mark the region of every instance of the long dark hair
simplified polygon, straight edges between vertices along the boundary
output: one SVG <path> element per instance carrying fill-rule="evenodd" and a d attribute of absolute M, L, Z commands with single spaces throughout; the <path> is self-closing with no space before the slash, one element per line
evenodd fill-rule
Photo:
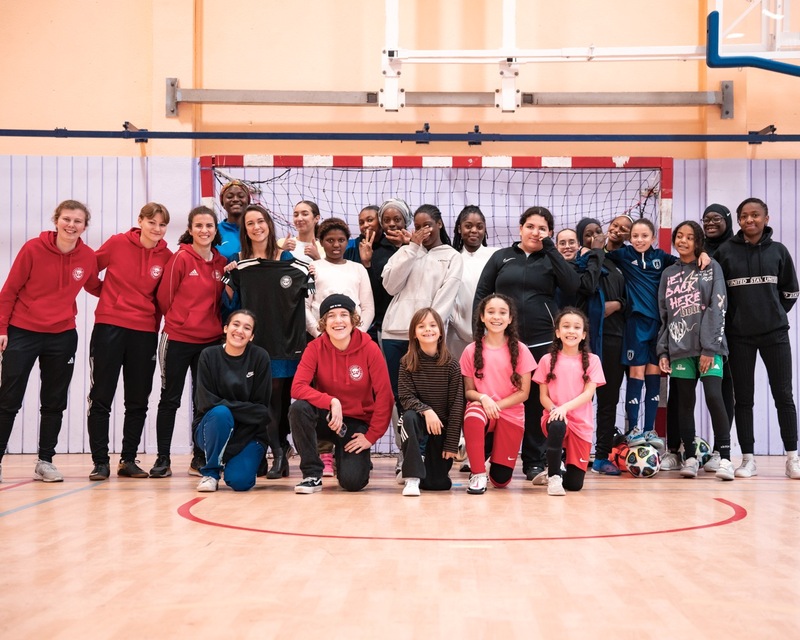
<path fill-rule="evenodd" d="M 583 372 L 583 381 L 588 383 L 589 379 L 588 373 L 590 348 L 589 347 L 589 322 L 587 316 L 580 310 L 574 307 L 564 307 L 556 317 L 554 321 L 554 332 L 558 329 L 560 322 L 565 315 L 574 315 L 579 316 L 582 320 L 586 336 L 579 344 L 579 349 L 581 353 Z M 549 352 L 551 357 L 550 364 L 550 368 L 545 381 L 549 382 L 557 378 L 554 371 L 559 354 L 563 347 L 563 344 L 560 338 L 554 336 L 554 340 Z"/>
<path fill-rule="evenodd" d="M 316 239 L 318 236 L 319 226 L 320 222 L 319 222 L 321 215 L 319 207 L 314 201 L 304 199 L 297 202 L 294 207 L 302 203 L 308 205 L 312 213 L 312 217 L 316 219 L 314 230 L 314 235 Z"/>
<path fill-rule="evenodd" d="M 252 246 L 252 242 L 246 230 L 246 216 L 248 212 L 255 211 L 262 214 L 268 228 L 268 237 L 266 243 L 266 251 L 267 259 L 274 260 L 278 251 L 277 241 L 274 222 L 268 210 L 260 204 L 250 204 L 245 209 L 241 217 L 239 226 L 240 242 L 241 247 L 240 254 L 241 259 L 253 258 L 254 254 Z"/>
<path fill-rule="evenodd" d="M 414 217 L 420 213 L 424 213 L 430 216 L 434 222 L 441 223 L 440 232 L 440 239 L 443 245 L 444 244 L 453 246 L 443 224 L 441 211 L 435 205 L 429 204 L 424 204 L 419 206 L 414 213 Z"/>
<path fill-rule="evenodd" d="M 682 227 L 689 226 L 694 234 L 694 243 L 695 247 L 694 254 L 697 259 L 704 250 L 704 245 L 705 235 L 701 225 L 694 221 L 688 220 L 682 222 L 675 227 L 672 234 L 672 244 L 674 246 L 678 230 Z"/>
<path fill-rule="evenodd" d="M 190 231 L 194 217 L 201 215 L 209 215 L 214 219 L 215 233 L 215 237 L 212 243 L 213 246 L 221 245 L 222 241 L 218 227 L 218 220 L 214 211 L 210 208 L 201 204 L 200 206 L 195 207 L 189 212 L 188 219 L 187 229 L 180 237 L 178 241 L 179 244 L 193 244 L 193 238 Z"/>
<path fill-rule="evenodd" d="M 464 248 L 463 238 L 461 232 L 460 226 L 465 218 L 471 214 L 475 214 L 479 215 L 485 226 L 486 220 L 485 216 L 479 207 L 475 205 L 467 205 L 462 209 L 457 218 L 454 225 L 454 233 L 452 243 L 453 248 L 460 252 Z M 483 246 L 488 246 L 488 230 L 485 229 L 484 236 L 482 243 Z"/>
<path fill-rule="evenodd" d="M 407 353 L 403 355 L 400 361 L 401 365 L 410 372 L 414 372 L 418 370 L 421 357 L 423 352 L 416 337 L 416 328 L 425 318 L 429 314 L 433 317 L 439 329 L 440 333 L 437 346 L 438 356 L 436 363 L 439 367 L 445 365 L 451 357 L 448 349 L 445 343 L 444 336 L 445 329 L 444 324 L 440 315 L 436 310 L 431 307 L 426 307 L 416 311 L 412 317 L 409 326 L 409 344 Z"/>
<path fill-rule="evenodd" d="M 516 370 L 519 356 L 519 337 L 517 323 L 517 314 L 515 305 L 512 299 L 502 294 L 494 293 L 483 298 L 475 312 L 473 337 L 475 344 L 474 361 L 475 378 L 483 379 L 483 341 L 486 331 L 486 327 L 481 317 L 484 313 L 489 301 L 499 299 L 506 303 L 508 307 L 511 321 L 504 331 L 511 357 L 512 372 L 510 379 L 515 388 L 521 389 L 522 377 Z"/>

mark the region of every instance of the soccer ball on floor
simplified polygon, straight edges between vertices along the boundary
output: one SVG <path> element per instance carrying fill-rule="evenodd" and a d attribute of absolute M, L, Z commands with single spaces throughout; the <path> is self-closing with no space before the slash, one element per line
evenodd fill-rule
<path fill-rule="evenodd" d="M 712 450 L 710 444 L 704 439 L 698 436 L 694 438 L 695 456 L 701 467 L 709 461 L 712 455 Z"/>
<path fill-rule="evenodd" d="M 624 440 L 613 447 L 609 455 L 609 461 L 622 471 L 627 470 L 627 464 L 626 459 L 629 453 L 629 448 Z"/>
<path fill-rule="evenodd" d="M 631 447 L 626 458 L 627 470 L 635 477 L 651 477 L 657 474 L 660 469 L 661 462 L 660 457 L 657 451 L 654 447 L 647 445 L 638 445 L 640 446 Z"/>

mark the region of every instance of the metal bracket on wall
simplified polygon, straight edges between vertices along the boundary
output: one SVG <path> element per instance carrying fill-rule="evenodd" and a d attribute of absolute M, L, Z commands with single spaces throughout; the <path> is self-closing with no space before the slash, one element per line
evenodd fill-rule
<path fill-rule="evenodd" d="M 521 92 L 515 88 L 516 78 L 513 63 L 505 63 L 507 74 L 502 80 L 504 87 L 493 92 L 406 92 L 400 89 L 400 102 L 391 105 L 386 102 L 387 97 L 383 89 L 379 92 L 244 90 L 182 89 L 177 78 L 166 78 L 166 117 L 177 117 L 179 103 L 209 104 L 299 105 L 304 106 L 371 106 L 394 110 L 407 106 L 448 107 L 500 107 L 505 111 L 514 111 L 516 107 L 545 106 L 576 107 L 657 106 L 681 107 L 719 105 L 722 119 L 733 119 L 733 81 L 721 81 L 719 91 L 676 92 L 555 92 L 549 93 Z"/>

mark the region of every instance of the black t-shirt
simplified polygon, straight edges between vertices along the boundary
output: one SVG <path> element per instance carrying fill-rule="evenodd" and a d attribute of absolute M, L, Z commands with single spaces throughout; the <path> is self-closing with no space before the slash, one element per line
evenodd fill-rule
<path fill-rule="evenodd" d="M 305 299 L 313 286 L 313 280 L 309 278 L 308 265 L 298 260 L 271 260 L 253 258 L 238 261 L 236 268 L 226 274 L 222 280 L 239 294 L 241 307 L 253 311 L 257 319 L 254 343 L 266 350 L 273 360 L 299 360 L 306 345 L 305 314 Z"/>

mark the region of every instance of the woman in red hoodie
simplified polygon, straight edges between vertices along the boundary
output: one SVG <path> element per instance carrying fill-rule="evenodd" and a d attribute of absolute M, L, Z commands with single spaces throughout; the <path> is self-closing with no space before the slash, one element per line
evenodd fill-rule
<path fill-rule="evenodd" d="M 347 491 L 359 491 L 368 484 L 370 469 L 370 448 L 388 429 L 394 400 L 386 364 L 380 349 L 367 334 L 357 329 L 360 319 L 355 312 L 355 302 L 343 294 L 332 294 L 321 302 L 319 327 L 322 335 L 307 346 L 299 363 L 292 387 L 292 396 L 298 400 L 289 409 L 289 420 L 294 443 L 300 455 L 303 481 L 295 486 L 295 493 L 308 494 L 321 491 L 323 464 L 317 450 L 318 439 L 334 443 L 339 485 Z"/>
<path fill-rule="evenodd" d="M 99 296 L 102 284 L 99 279 L 95 253 L 79 238 L 89 223 L 90 215 L 86 205 L 74 200 L 66 200 L 58 205 L 53 216 L 56 231 L 47 231 L 23 245 L 13 264 L 0 294 L 0 352 L 3 356 L 0 371 L 0 462 L 6 449 L 16 416 L 22 404 L 30 373 L 38 357 L 40 368 L 40 418 L 38 458 L 33 478 L 47 482 L 62 482 L 64 477 L 52 463 L 68 397 L 68 389 L 73 373 L 77 341 L 75 318 L 77 311 L 75 300 L 81 288 Z"/>
<path fill-rule="evenodd" d="M 170 451 L 176 413 L 180 405 L 187 371 L 191 369 L 193 398 L 197 374 L 197 367 L 200 354 L 204 348 L 219 344 L 222 336 L 221 314 L 222 274 L 227 261 L 213 246 L 220 244 L 217 217 L 209 207 L 197 206 L 189 212 L 188 229 L 179 240 L 179 250 L 168 260 L 157 294 L 158 307 L 164 316 L 165 324 L 158 348 L 161 371 L 161 394 L 156 423 L 158 456 L 149 474 L 152 479 L 171 476 Z M 199 476 L 206 459 L 202 452 L 195 443 L 194 456 L 190 466 L 190 474 Z"/>
<path fill-rule="evenodd" d="M 142 207 L 138 220 L 140 227 L 111 236 L 96 253 L 99 272 L 105 270 L 103 288 L 95 314 L 95 324 L 90 342 L 91 384 L 87 425 L 94 467 L 88 478 L 95 481 L 107 480 L 110 474 L 109 441 L 109 416 L 121 369 L 123 377 L 125 406 L 121 459 L 117 471 L 119 477 L 147 478 L 149 474 L 137 465 L 136 456 L 145 423 L 155 367 L 155 359 L 161 316 L 156 304 L 156 290 L 171 254 L 163 237 L 170 219 L 167 207 L 151 201 Z"/>

